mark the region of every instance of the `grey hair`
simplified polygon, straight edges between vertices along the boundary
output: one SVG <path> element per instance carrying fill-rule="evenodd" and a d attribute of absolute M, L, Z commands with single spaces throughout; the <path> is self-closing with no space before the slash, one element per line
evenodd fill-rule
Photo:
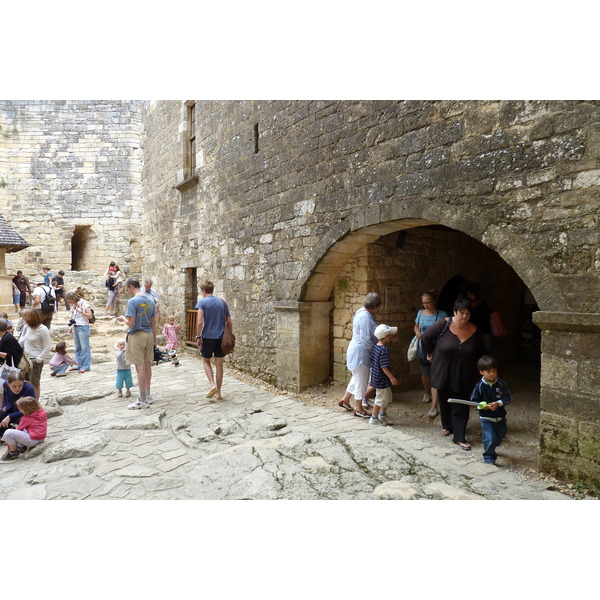
<path fill-rule="evenodd" d="M 364 302 L 364 307 L 367 309 L 373 309 L 377 308 L 381 305 L 382 301 L 381 296 L 376 292 L 371 292 L 366 295 Z"/>
<path fill-rule="evenodd" d="M 139 280 L 135 277 L 130 277 L 126 280 L 125 284 L 125 288 L 131 286 L 135 288 L 140 288 L 140 284 Z"/>
<path fill-rule="evenodd" d="M 145 285 L 147 283 L 153 284 L 153 280 L 149 277 L 145 277 L 143 281 Z"/>

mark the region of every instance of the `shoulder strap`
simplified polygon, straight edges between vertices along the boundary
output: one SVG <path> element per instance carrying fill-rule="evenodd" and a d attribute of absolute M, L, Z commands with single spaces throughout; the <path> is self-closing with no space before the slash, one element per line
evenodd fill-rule
<path fill-rule="evenodd" d="M 436 342 L 440 339 L 443 334 L 448 330 L 452 320 L 452 317 L 448 317 L 444 326 L 439 334 L 436 339 Z"/>

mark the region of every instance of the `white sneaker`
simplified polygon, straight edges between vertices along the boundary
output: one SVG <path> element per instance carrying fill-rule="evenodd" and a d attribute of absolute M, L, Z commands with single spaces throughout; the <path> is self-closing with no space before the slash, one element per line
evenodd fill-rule
<path fill-rule="evenodd" d="M 146 401 L 148 405 L 152 404 L 153 403 L 153 399 L 152 399 L 151 395 L 147 395 Z"/>
<path fill-rule="evenodd" d="M 439 409 L 435 409 L 431 408 L 427 414 L 427 415 L 432 418 L 436 417 L 440 413 Z"/>
<path fill-rule="evenodd" d="M 432 399 L 431 394 L 424 394 L 422 400 L 423 403 L 428 403 L 432 401 Z"/>
<path fill-rule="evenodd" d="M 135 402 L 132 403 L 128 405 L 128 409 L 137 409 L 148 408 L 149 406 L 148 402 L 146 401 L 140 400 L 142 399 L 138 397 Z"/>
<path fill-rule="evenodd" d="M 380 419 L 375 417 L 371 417 L 369 420 L 369 425 L 382 425 L 384 424 Z"/>
<path fill-rule="evenodd" d="M 382 425 L 390 426 L 394 424 L 393 423 L 388 417 L 387 414 L 384 414 L 380 413 L 378 417 L 378 418 Z"/>

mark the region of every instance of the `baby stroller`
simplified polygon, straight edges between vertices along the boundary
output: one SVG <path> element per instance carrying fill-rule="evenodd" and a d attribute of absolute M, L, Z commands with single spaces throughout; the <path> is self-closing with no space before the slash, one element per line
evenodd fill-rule
<path fill-rule="evenodd" d="M 171 350 L 167 352 L 161 351 L 158 347 L 154 347 L 154 360 L 157 366 L 161 362 L 172 362 L 173 366 L 178 367 L 180 363 L 175 350 Z"/>

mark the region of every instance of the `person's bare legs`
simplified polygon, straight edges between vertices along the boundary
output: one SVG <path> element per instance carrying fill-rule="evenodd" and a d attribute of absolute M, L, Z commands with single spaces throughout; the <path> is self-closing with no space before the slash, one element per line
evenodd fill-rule
<path fill-rule="evenodd" d="M 202 362 L 203 360 L 203 365 L 211 390 L 216 389 L 213 372 L 211 360 L 203 357 Z"/>
<path fill-rule="evenodd" d="M 224 361 L 223 357 L 215 357 L 216 381 L 216 390 L 217 388 L 216 399 L 218 400 L 222 400 L 221 388 L 222 388 L 224 368 L 223 369 Z"/>
<path fill-rule="evenodd" d="M 148 361 L 142 364 L 135 365 L 137 375 L 139 391 L 139 396 L 142 401 L 145 401 L 150 393 L 152 371 L 151 368 L 151 363 L 152 362 Z"/>
<path fill-rule="evenodd" d="M 439 405 L 438 394 L 438 390 L 435 388 L 431 388 L 432 404 L 432 410 L 437 410 Z"/>

